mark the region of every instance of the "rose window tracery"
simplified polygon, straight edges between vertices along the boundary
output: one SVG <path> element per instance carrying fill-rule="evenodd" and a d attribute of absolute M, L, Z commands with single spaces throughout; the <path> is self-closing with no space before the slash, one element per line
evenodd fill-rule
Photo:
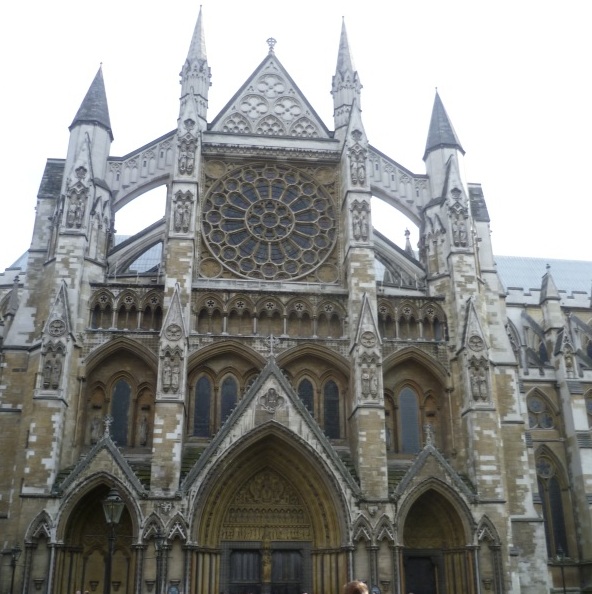
<path fill-rule="evenodd" d="M 330 196 L 307 175 L 288 167 L 259 165 L 242 167 L 216 182 L 208 192 L 204 200 L 202 222 L 204 238 L 211 252 L 224 267 L 243 277 L 270 280 L 279 280 L 302 277 L 315 269 L 326 260 L 335 245 L 337 234 L 334 209 Z"/>

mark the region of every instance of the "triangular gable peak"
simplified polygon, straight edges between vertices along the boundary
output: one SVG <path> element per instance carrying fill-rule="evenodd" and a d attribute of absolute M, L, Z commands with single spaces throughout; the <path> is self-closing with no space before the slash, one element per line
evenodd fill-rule
<path fill-rule="evenodd" d="M 43 330 L 44 338 L 44 342 L 57 339 L 63 337 L 67 338 L 71 331 L 70 316 L 68 302 L 66 284 L 62 282 Z"/>
<path fill-rule="evenodd" d="M 355 343 L 351 346 L 359 345 L 366 349 L 373 350 L 375 346 L 383 344 L 378 327 L 377 321 L 369 300 L 367 293 L 363 294 L 361 309 L 355 339 Z"/>
<path fill-rule="evenodd" d="M 330 139 L 331 134 L 275 55 L 272 49 L 267 56 L 235 95 L 212 122 L 210 126 L 210 131 L 244 135 L 254 135 L 311 139 Z"/>
<path fill-rule="evenodd" d="M 110 436 L 110 428 L 111 420 L 107 417 L 105 421 L 105 429 L 103 435 L 91 449 L 86 456 L 82 457 L 69 474 L 60 484 L 55 486 L 53 491 L 59 493 L 66 493 L 70 491 L 74 491 L 79 483 L 89 476 L 98 472 L 104 472 L 108 466 L 110 473 L 117 478 L 140 497 L 145 497 L 147 493 L 142 484 Z"/>
<path fill-rule="evenodd" d="M 161 332 L 161 341 L 167 345 L 174 347 L 180 344 L 183 344 L 188 334 L 183 314 L 183 310 L 181 302 L 179 285 L 178 282 L 175 286 L 171 302 L 165 317 Z"/>
<path fill-rule="evenodd" d="M 432 442 L 428 431 L 428 436 L 427 443 L 394 491 L 392 495 L 395 500 L 400 500 L 403 495 L 410 492 L 416 486 L 427 479 L 437 479 L 444 483 L 452 486 L 465 497 L 468 502 L 476 502 L 479 498 L 467 485 L 460 476 L 446 460 Z"/>
<path fill-rule="evenodd" d="M 475 304 L 473 298 L 469 298 L 467 302 L 465 318 L 465 322 L 462 345 L 461 349 L 468 349 L 473 356 L 488 358 L 487 355 L 488 346 L 485 339 L 485 335 L 475 308 Z"/>
<path fill-rule="evenodd" d="M 267 364 L 260 374 L 186 477 L 180 490 L 185 492 L 201 476 L 205 475 L 229 453 L 233 451 L 235 444 L 250 434 L 263 431 L 271 425 L 280 432 L 291 434 L 294 439 L 312 449 L 334 473 L 340 477 L 341 482 L 346 484 L 351 492 L 358 493 L 359 487 L 319 426 L 291 386 L 271 355 Z"/>

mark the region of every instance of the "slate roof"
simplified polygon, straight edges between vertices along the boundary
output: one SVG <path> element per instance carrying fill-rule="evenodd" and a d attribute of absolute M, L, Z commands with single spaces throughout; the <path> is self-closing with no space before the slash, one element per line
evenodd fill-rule
<path fill-rule="evenodd" d="M 549 271 L 559 291 L 567 293 L 581 292 L 589 295 L 592 284 L 592 261 L 584 261 L 513 256 L 495 256 L 498 272 L 506 289 L 540 290 L 543 276 L 547 273 L 547 263 L 550 267 Z"/>

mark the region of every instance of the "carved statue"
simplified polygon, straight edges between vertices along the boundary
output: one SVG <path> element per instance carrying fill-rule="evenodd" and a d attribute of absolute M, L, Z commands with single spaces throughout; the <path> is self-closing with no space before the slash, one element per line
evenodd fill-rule
<path fill-rule="evenodd" d="M 373 367 L 371 371 L 370 388 L 370 392 L 373 398 L 376 398 L 378 394 L 378 377 L 376 368 Z"/>
<path fill-rule="evenodd" d="M 352 222 L 353 230 L 353 235 L 356 240 L 360 240 L 361 236 L 361 219 L 359 211 L 357 209 L 353 211 L 353 218 Z"/>
<path fill-rule="evenodd" d="M 180 232 L 182 228 L 183 218 L 183 205 L 181 201 L 177 201 L 174 214 L 174 231 Z"/>
<path fill-rule="evenodd" d="M 266 550 L 263 552 L 262 565 L 262 578 L 263 583 L 267 583 L 271 582 L 271 578 L 272 558 L 271 551 Z"/>
<path fill-rule="evenodd" d="M 362 370 L 361 383 L 362 392 L 363 396 L 368 397 L 370 394 L 370 375 L 367 369 Z"/>
<path fill-rule="evenodd" d="M 140 446 L 146 446 L 147 442 L 148 428 L 148 423 L 146 415 L 143 415 L 139 427 L 139 442 Z"/>
<path fill-rule="evenodd" d="M 44 388 L 48 388 L 50 387 L 52 372 L 52 361 L 49 359 L 47 359 L 44 366 L 43 371 L 43 386 Z"/>
<path fill-rule="evenodd" d="M 91 437 L 91 444 L 95 444 L 100 439 L 101 433 L 101 422 L 98 416 L 94 416 L 91 421 L 90 429 Z"/>
<path fill-rule="evenodd" d="M 175 362 L 175 364 L 172 369 L 171 374 L 171 387 L 173 392 L 178 392 L 180 385 L 180 368 L 179 364 Z"/>
<path fill-rule="evenodd" d="M 368 213 L 364 210 L 363 210 L 360 217 L 361 223 L 361 237 L 363 241 L 367 241 L 369 236 L 369 234 Z"/>
<path fill-rule="evenodd" d="M 162 386 L 164 391 L 168 391 L 171 387 L 172 373 L 172 369 L 170 360 L 168 355 L 164 363 L 162 379 Z"/>
<path fill-rule="evenodd" d="M 51 373 L 51 388 L 56 389 L 59 387 L 60 383 L 62 368 L 62 364 L 60 355 L 56 355 Z"/>
<path fill-rule="evenodd" d="M 186 232 L 189 230 L 190 224 L 191 207 L 190 203 L 186 202 L 184 206 L 182 214 L 182 222 L 181 226 L 183 231 Z"/>

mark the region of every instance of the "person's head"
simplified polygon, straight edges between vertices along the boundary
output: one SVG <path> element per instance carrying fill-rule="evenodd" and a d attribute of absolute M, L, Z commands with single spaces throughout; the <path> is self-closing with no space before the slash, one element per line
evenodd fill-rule
<path fill-rule="evenodd" d="M 347 583 L 344 587 L 344 594 L 368 594 L 368 589 L 367 585 L 363 582 L 356 580 Z"/>

